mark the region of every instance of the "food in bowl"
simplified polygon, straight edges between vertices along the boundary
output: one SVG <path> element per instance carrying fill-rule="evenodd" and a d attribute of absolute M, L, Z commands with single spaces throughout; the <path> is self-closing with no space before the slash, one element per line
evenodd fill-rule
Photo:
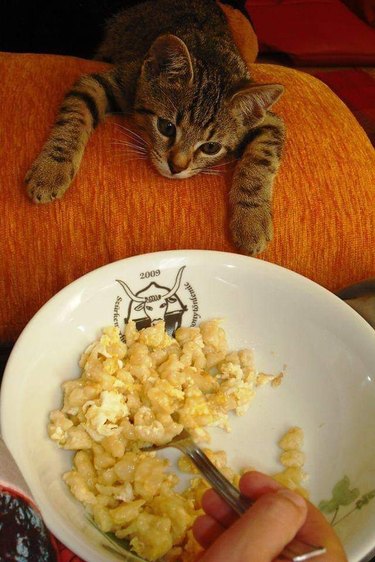
<path fill-rule="evenodd" d="M 53 534 L 81 558 L 93 562 L 136 558 L 109 535 L 104 535 L 95 528 L 63 480 L 61 475 L 71 469 L 74 452 L 62 449 L 49 439 L 46 429 L 48 414 L 52 408 L 60 408 L 62 381 L 80 376 L 77 359 L 88 344 L 96 339 L 104 325 L 120 323 L 129 316 L 137 322 L 141 315 L 132 314 L 139 303 L 132 302 L 119 286 L 118 279 L 125 281 L 136 295 L 152 281 L 149 272 L 160 271 L 156 284 L 161 287 L 172 288 L 180 267 L 185 266 L 177 296 L 184 312 L 171 322 L 171 305 L 165 315 L 166 324 L 188 326 L 213 317 L 223 317 L 230 349 L 253 348 L 256 370 L 275 374 L 283 370 L 285 375 L 279 388 L 257 387 L 255 398 L 244 416 L 229 415 L 232 432 L 228 433 L 219 428 L 210 428 L 211 443 L 207 445 L 215 451 L 224 449 L 235 471 L 251 466 L 269 474 L 279 471 L 277 442 L 282 434 L 293 425 L 301 426 L 305 434 L 306 469 L 310 476 L 308 486 L 312 502 L 318 505 L 327 504 L 330 510 L 327 517 L 341 538 L 350 562 L 359 562 L 369 557 L 375 546 L 375 498 L 364 505 L 362 500 L 375 487 L 374 474 L 375 443 L 373 436 L 375 394 L 374 374 L 375 354 L 375 333 L 353 310 L 327 290 L 296 274 L 271 263 L 234 254 L 204 251 L 182 250 L 133 257 L 107 265 L 86 275 L 65 288 L 42 308 L 31 321 L 14 347 L 3 378 L 0 411 L 2 437 L 18 465 L 43 516 Z M 157 454 L 169 458 L 174 466 L 177 453 L 173 448 Z M 361 494 L 348 505 L 348 481 L 350 490 L 358 490 Z M 180 475 L 179 491 L 189 476 Z"/>
<path fill-rule="evenodd" d="M 200 499 L 207 486 L 202 478 L 194 478 L 189 488 L 182 493 L 175 492 L 178 476 L 168 469 L 169 462 L 146 450 L 149 445 L 165 445 L 186 428 L 198 442 L 209 441 L 207 426 L 216 425 L 230 432 L 228 413 L 244 414 L 257 389 L 266 382 L 280 383 L 282 377 L 256 373 L 251 350 L 228 352 L 226 335 L 218 320 L 203 322 L 199 327 L 179 328 L 173 337 L 169 336 L 162 321 L 139 332 L 132 321 L 125 326 L 125 342 L 116 327 L 105 328 L 100 338 L 85 350 L 80 360 L 81 377 L 63 383 L 64 400 L 62 409 L 51 411 L 48 431 L 50 436 L 61 448 L 76 451 L 73 468 L 62 476 L 73 494 L 84 506 L 102 532 L 111 532 L 121 539 L 129 539 L 131 548 L 146 560 L 155 560 L 163 556 L 169 561 L 176 560 L 187 562 L 194 559 L 199 549 L 190 530 L 195 517 L 201 513 Z M 301 485 L 303 474 L 302 431 L 295 427 L 282 441 L 284 471 L 275 477 L 304 493 Z M 206 451 L 214 463 L 235 484 L 240 476 L 228 468 L 225 453 Z M 180 469 L 194 472 L 186 459 L 179 462 Z"/>

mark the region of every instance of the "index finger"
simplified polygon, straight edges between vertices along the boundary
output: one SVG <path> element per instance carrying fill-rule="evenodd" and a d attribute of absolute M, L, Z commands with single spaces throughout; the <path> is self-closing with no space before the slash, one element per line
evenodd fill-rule
<path fill-rule="evenodd" d="M 241 493 L 250 499 L 255 500 L 259 498 L 263 494 L 276 491 L 283 487 L 277 482 L 270 477 L 256 471 L 252 471 L 243 475 L 240 481 L 240 489 Z M 204 494 L 202 498 L 202 506 L 205 512 L 217 521 L 222 527 L 227 527 L 237 520 L 238 516 L 234 511 L 213 489 L 209 489 Z"/>
<path fill-rule="evenodd" d="M 347 558 L 340 541 L 334 530 L 320 511 L 310 502 L 306 499 L 307 509 L 307 515 L 305 523 L 298 532 L 298 538 L 303 541 L 313 544 L 323 544 L 327 549 L 327 553 L 324 558 L 324 562 L 346 562 Z M 240 489 L 243 494 L 255 500 L 262 496 L 265 493 L 276 491 L 284 486 L 270 477 L 255 471 L 244 474 L 240 481 Z"/>
<path fill-rule="evenodd" d="M 277 493 L 265 494 L 228 529 L 219 536 L 202 557 L 202 562 L 242 562 L 246 561 L 257 562 L 268 562 L 274 559 L 292 539 L 305 520 L 307 510 L 305 501 L 301 497 L 283 488 Z M 192 527 L 195 532 L 196 528 Z"/>

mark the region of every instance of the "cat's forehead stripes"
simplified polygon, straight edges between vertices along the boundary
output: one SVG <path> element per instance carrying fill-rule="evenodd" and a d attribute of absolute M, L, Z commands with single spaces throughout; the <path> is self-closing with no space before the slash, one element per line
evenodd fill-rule
<path fill-rule="evenodd" d="M 217 127 L 216 123 L 212 125 L 210 129 L 207 129 L 207 133 L 206 140 L 209 141 L 214 138 L 214 137 L 217 133 Z"/>
<path fill-rule="evenodd" d="M 178 109 L 176 117 L 176 124 L 177 126 L 180 125 L 183 119 L 184 116 L 184 112 L 181 107 L 180 109 Z"/>
<path fill-rule="evenodd" d="M 142 106 L 137 106 L 134 111 L 138 113 L 146 115 L 154 116 L 156 115 L 154 111 L 146 107 Z"/>
<path fill-rule="evenodd" d="M 215 121 L 218 115 L 220 107 L 222 104 L 224 93 L 220 75 L 213 69 L 203 65 L 197 62 L 194 74 L 194 81 L 193 83 L 194 91 L 188 112 L 191 124 L 198 124 L 202 127 L 207 127 Z"/>

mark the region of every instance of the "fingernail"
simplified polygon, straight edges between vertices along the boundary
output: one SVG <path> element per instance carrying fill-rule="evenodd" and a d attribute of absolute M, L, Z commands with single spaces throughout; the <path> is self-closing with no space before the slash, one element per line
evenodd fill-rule
<path fill-rule="evenodd" d="M 277 491 L 277 494 L 282 496 L 284 497 L 290 501 L 299 508 L 301 508 L 305 507 L 306 503 L 305 499 L 300 495 L 288 489 L 284 488 Z"/>

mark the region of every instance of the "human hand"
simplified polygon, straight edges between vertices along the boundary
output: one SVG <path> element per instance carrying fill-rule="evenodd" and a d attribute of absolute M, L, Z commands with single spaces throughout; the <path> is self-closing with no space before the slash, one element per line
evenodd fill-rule
<path fill-rule="evenodd" d="M 239 518 L 234 512 L 217 494 L 214 490 L 207 490 L 202 499 L 202 505 L 206 514 L 197 518 L 193 527 L 194 536 L 205 550 L 198 558 L 200 562 L 283 562 L 278 557 L 286 545 L 296 537 L 301 541 L 326 547 L 327 553 L 317 558 L 317 562 L 348 562 L 342 546 L 335 532 L 317 508 L 297 494 L 288 490 L 271 478 L 259 472 L 248 472 L 242 476 L 239 485 L 241 493 L 256 502 Z"/>

